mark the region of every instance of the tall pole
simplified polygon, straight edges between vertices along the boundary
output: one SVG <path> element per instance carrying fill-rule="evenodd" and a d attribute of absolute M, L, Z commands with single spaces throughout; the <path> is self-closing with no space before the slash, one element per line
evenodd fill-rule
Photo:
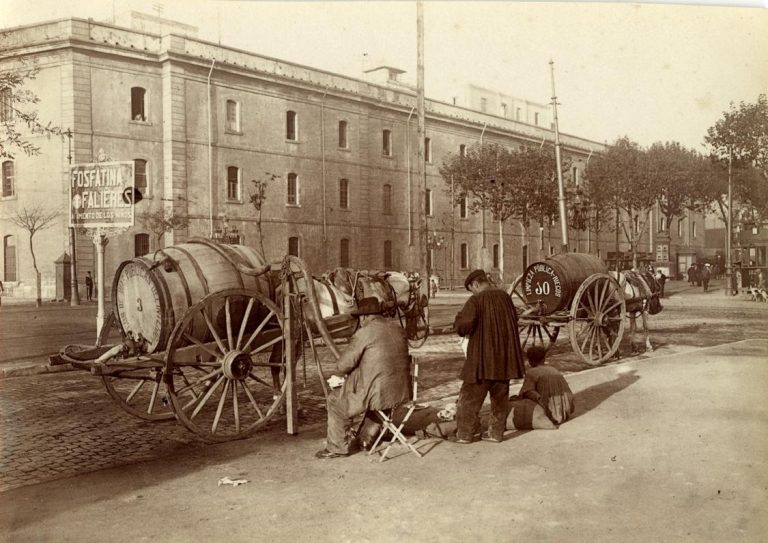
<path fill-rule="evenodd" d="M 424 27 L 423 4 L 422 0 L 417 0 L 417 109 L 418 141 L 418 178 L 421 184 L 419 191 L 422 196 L 417 201 L 421 203 L 417 208 L 420 213 L 424 213 L 424 231 L 420 237 L 421 241 L 419 249 L 419 270 L 425 270 L 427 262 L 426 257 L 428 230 L 426 208 L 423 200 L 426 196 L 425 139 L 425 115 L 424 76 Z M 426 281 L 424 285 L 428 288 L 429 277 L 427 272 Z"/>
<path fill-rule="evenodd" d="M 452 211 L 451 234 L 451 240 L 450 281 L 449 285 L 451 290 L 453 290 L 454 273 L 455 261 L 455 185 L 453 175 L 451 175 L 451 193 Z"/>
<path fill-rule="evenodd" d="M 555 89 L 554 70 L 554 62 L 550 59 L 552 98 L 553 115 L 555 136 L 555 147 L 557 174 L 558 180 L 558 197 L 562 244 L 561 249 L 561 253 L 568 253 L 568 233 L 565 194 L 562 170 L 561 157 L 561 148 L 557 110 L 557 101 Z"/>
<path fill-rule="evenodd" d="M 728 147 L 728 170 L 727 223 L 726 246 L 726 282 L 725 293 L 727 297 L 733 295 L 733 284 L 732 241 L 732 154 L 732 146 Z"/>
<path fill-rule="evenodd" d="M 70 262 L 71 288 L 70 306 L 80 306 L 80 301 L 77 277 L 76 237 L 75 233 L 75 229 L 73 226 L 69 226 L 69 244 L 71 257 Z M 68 140 L 68 163 L 71 167 L 72 161 L 72 137 L 73 137 L 71 129 L 68 129 L 66 133 Z M 72 182 L 68 181 L 68 185 Z"/>

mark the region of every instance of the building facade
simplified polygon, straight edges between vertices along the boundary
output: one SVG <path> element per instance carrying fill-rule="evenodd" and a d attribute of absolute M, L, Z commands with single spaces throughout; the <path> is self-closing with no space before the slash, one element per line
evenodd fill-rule
<path fill-rule="evenodd" d="M 0 216 L 8 217 L 18 209 L 40 203 L 62 210 L 56 224 L 36 236 L 35 244 L 46 300 L 55 296 L 55 261 L 68 251 L 68 166 L 98 161 L 99 156 L 135 163 L 135 184 L 144 197 L 136 206 L 136 226 L 110 238 L 106 251 L 106 290 L 119 262 L 195 236 L 208 237 L 224 228 L 245 244 L 264 249 L 267 259 L 276 260 L 288 253 L 300 255 L 316 274 L 340 265 L 366 269 L 423 269 L 426 262 L 445 284 L 460 284 L 467 271 L 477 267 L 499 269 L 499 227 L 493 219 L 468 212 L 465 202 L 452 203 L 450 186 L 437 171 L 445 156 L 459 152 L 480 140 L 511 146 L 555 140 L 548 121 L 538 125 L 489 111 L 426 100 L 425 179 L 418 180 L 418 143 L 415 93 L 406 85 L 368 82 L 171 33 L 158 35 L 86 20 L 66 19 L 6 30 L 0 61 L 4 70 L 32 61 L 39 72 L 26 86 L 39 96 L 39 117 L 72 132 L 70 138 L 29 136 L 41 149 L 40 155 L 3 159 L 4 180 L 13 184 L 0 200 Z M 555 253 L 561 245 L 558 225 L 535 225 L 526 232 L 512 220 L 503 226 L 505 279 L 510 282 L 527 262 Z M 6 289 L 20 296 L 33 296 L 34 280 L 26 233 L 3 220 L 2 271 Z M 575 171 L 566 172 L 570 183 L 578 181 L 591 154 L 602 151 L 603 144 L 561 133 L 562 151 Z M 615 247 L 611 234 L 592 241 L 585 232 L 572 233 L 571 250 L 607 253 Z M 78 280 L 81 286 L 86 271 L 94 271 L 94 245 L 81 231 L 77 235 Z M 150 230 L 144 218 L 158 214 L 183 219 L 184 224 L 164 233 Z M 260 182 L 266 188 L 260 214 L 250 201 Z M 651 253 L 651 233 L 641 249 Z"/>

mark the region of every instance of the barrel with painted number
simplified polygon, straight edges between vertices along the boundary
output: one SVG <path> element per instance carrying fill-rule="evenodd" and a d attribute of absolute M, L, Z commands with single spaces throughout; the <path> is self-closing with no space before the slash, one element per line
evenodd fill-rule
<path fill-rule="evenodd" d="M 528 304 L 537 308 L 537 314 L 547 315 L 569 307 L 578 288 L 590 275 L 597 273 L 607 273 L 607 268 L 603 261 L 592 255 L 576 253 L 568 253 L 552 256 L 543 261 L 533 263 L 527 267 L 522 277 L 522 292 Z"/>
<path fill-rule="evenodd" d="M 202 239 L 197 239 L 157 251 L 153 254 L 123 262 L 118 268 L 113 285 L 112 297 L 119 325 L 124 333 L 131 332 L 134 337 L 142 336 L 146 341 L 145 350 L 149 353 L 164 350 L 173 328 L 189 308 L 208 294 L 232 288 L 242 288 L 259 291 L 272 300 L 274 295 L 275 285 L 270 273 L 256 277 L 243 274 L 237 268 L 238 263 L 254 269 L 266 265 L 264 257 L 252 248 L 240 245 L 225 245 Z M 196 337 L 201 337 L 206 334 L 206 322 L 192 322 L 190 333 Z M 211 308 L 210 317 L 214 324 L 217 319 L 217 308 Z"/>

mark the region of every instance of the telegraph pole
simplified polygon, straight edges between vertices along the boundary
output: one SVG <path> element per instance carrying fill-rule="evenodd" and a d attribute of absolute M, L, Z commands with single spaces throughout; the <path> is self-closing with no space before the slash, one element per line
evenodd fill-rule
<path fill-rule="evenodd" d="M 72 225 L 68 227 L 69 237 L 69 243 L 71 256 L 70 263 L 71 286 L 70 297 L 70 306 L 80 306 L 80 301 L 77 277 L 76 237 L 75 229 Z M 68 139 L 68 153 L 67 157 L 69 166 L 72 164 L 72 139 L 73 135 L 70 128 L 65 133 Z M 67 178 L 68 180 L 67 185 L 70 186 L 70 173 L 68 170 Z M 67 198 L 68 202 L 72 194 L 68 194 Z M 71 201 L 69 205 L 71 206 Z"/>
<path fill-rule="evenodd" d="M 562 244 L 561 249 L 561 253 L 567 253 L 569 244 L 564 184 L 563 180 L 561 158 L 561 148 L 557 110 L 557 101 L 555 89 L 554 70 L 554 62 L 550 59 L 552 97 L 551 98 L 552 102 L 555 137 L 555 148 L 559 195 L 558 197 Z"/>
<path fill-rule="evenodd" d="M 417 199 L 419 212 L 424 214 L 423 233 L 420 237 L 419 250 L 419 265 L 420 273 L 424 273 L 425 280 L 422 284 L 429 290 L 429 278 L 426 269 L 428 228 L 425 202 L 426 194 L 425 138 L 425 109 L 424 80 L 424 27 L 423 4 L 422 0 L 417 0 L 417 123 L 418 145 L 418 177 L 419 181 L 417 185 L 420 195 Z"/>
<path fill-rule="evenodd" d="M 728 182 L 727 209 L 728 207 L 727 220 L 726 251 L 726 284 L 725 293 L 727 297 L 733 295 L 733 273 L 732 250 L 732 163 L 732 145 L 728 146 Z"/>

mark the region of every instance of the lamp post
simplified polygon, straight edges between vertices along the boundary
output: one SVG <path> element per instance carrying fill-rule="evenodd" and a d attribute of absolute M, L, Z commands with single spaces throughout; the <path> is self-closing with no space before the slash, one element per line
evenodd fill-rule
<path fill-rule="evenodd" d="M 433 252 L 442 248 L 445 244 L 445 237 L 441 235 L 439 237 L 434 230 L 427 238 L 427 272 L 429 284 L 428 293 L 428 297 L 434 297 L 432 293 L 432 279 L 434 263 Z"/>
<path fill-rule="evenodd" d="M 217 242 L 227 244 L 240 244 L 240 237 L 239 230 L 235 227 L 230 227 L 229 224 L 227 215 L 223 214 L 220 217 L 222 225 L 216 228 L 213 232 L 211 239 Z"/>
<path fill-rule="evenodd" d="M 74 226 L 68 226 L 70 252 L 71 256 L 70 263 L 71 290 L 70 295 L 70 306 L 80 306 L 80 301 L 77 277 L 76 234 Z M 72 166 L 72 142 L 73 134 L 71 129 L 67 129 L 65 134 L 68 139 L 68 153 L 67 157 L 69 166 Z"/>

